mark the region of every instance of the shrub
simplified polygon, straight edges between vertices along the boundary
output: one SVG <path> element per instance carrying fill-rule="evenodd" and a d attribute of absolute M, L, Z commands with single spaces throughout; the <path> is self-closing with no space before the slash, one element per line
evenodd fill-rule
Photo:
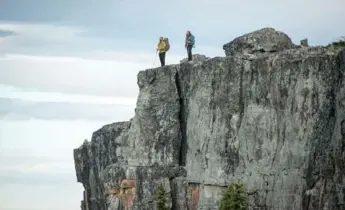
<path fill-rule="evenodd" d="M 337 41 L 331 43 L 330 45 L 334 46 L 335 47 L 345 47 L 345 37 L 340 37 L 342 38 Z"/>
<path fill-rule="evenodd" d="M 165 197 L 165 190 L 162 184 L 159 184 L 157 191 L 156 204 L 157 210 L 167 210 L 166 206 L 165 205 L 166 202 Z"/>
<path fill-rule="evenodd" d="M 239 183 L 233 183 L 230 185 L 228 187 L 221 201 L 220 210 L 245 210 L 247 207 L 247 197 L 245 193 L 243 184 L 238 182 Z"/>

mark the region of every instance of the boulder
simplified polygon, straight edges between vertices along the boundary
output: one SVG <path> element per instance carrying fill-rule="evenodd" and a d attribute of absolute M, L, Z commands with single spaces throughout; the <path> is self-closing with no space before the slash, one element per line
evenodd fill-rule
<path fill-rule="evenodd" d="M 262 28 L 262 29 L 243 35 L 226 44 L 223 45 L 223 49 L 225 52 L 226 56 L 232 56 L 244 54 L 251 54 L 265 52 L 276 52 L 294 48 L 294 45 L 288 35 L 282 32 L 276 30 L 272 28 Z"/>

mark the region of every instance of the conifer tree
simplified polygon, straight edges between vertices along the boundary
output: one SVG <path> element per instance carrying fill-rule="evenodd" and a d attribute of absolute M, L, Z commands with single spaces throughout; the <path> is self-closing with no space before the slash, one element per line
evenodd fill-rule
<path fill-rule="evenodd" d="M 157 210 L 167 210 L 166 206 L 165 205 L 166 202 L 165 197 L 165 190 L 162 184 L 159 184 L 157 191 L 156 204 Z"/>
<path fill-rule="evenodd" d="M 220 210 L 245 210 L 247 207 L 247 202 L 243 184 L 239 183 L 231 183 L 233 184 L 229 185 L 221 201 Z"/>

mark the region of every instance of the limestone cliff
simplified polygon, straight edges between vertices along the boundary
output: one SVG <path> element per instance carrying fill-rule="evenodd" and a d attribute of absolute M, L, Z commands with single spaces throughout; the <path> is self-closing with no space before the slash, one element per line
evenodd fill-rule
<path fill-rule="evenodd" d="M 326 47 L 300 47 L 293 44 L 287 35 L 270 28 L 265 28 L 242 36 L 223 46 L 227 56 L 211 58 L 196 62 L 183 62 L 179 64 L 140 71 L 137 80 L 140 91 L 134 116 L 129 122 L 119 122 L 105 126 L 94 133 L 90 142 L 86 142 L 74 152 L 77 180 L 82 183 L 85 189 L 81 209 L 86 210 L 154 210 L 156 190 L 161 182 L 167 192 L 166 197 L 171 210 L 217 210 L 226 185 L 240 179 L 245 185 L 251 210 L 345 210 L 345 88 L 344 84 L 345 62 L 345 50 Z"/>

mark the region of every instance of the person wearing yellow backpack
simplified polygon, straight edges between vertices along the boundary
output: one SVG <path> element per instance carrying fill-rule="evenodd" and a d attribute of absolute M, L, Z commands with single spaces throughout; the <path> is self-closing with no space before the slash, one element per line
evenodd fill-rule
<path fill-rule="evenodd" d="M 168 39 L 169 38 L 166 38 L 160 37 L 159 42 L 157 47 L 157 51 L 159 51 L 159 56 L 161 64 L 161 66 L 165 66 L 165 60 L 166 52 L 170 49 L 170 45 Z"/>

